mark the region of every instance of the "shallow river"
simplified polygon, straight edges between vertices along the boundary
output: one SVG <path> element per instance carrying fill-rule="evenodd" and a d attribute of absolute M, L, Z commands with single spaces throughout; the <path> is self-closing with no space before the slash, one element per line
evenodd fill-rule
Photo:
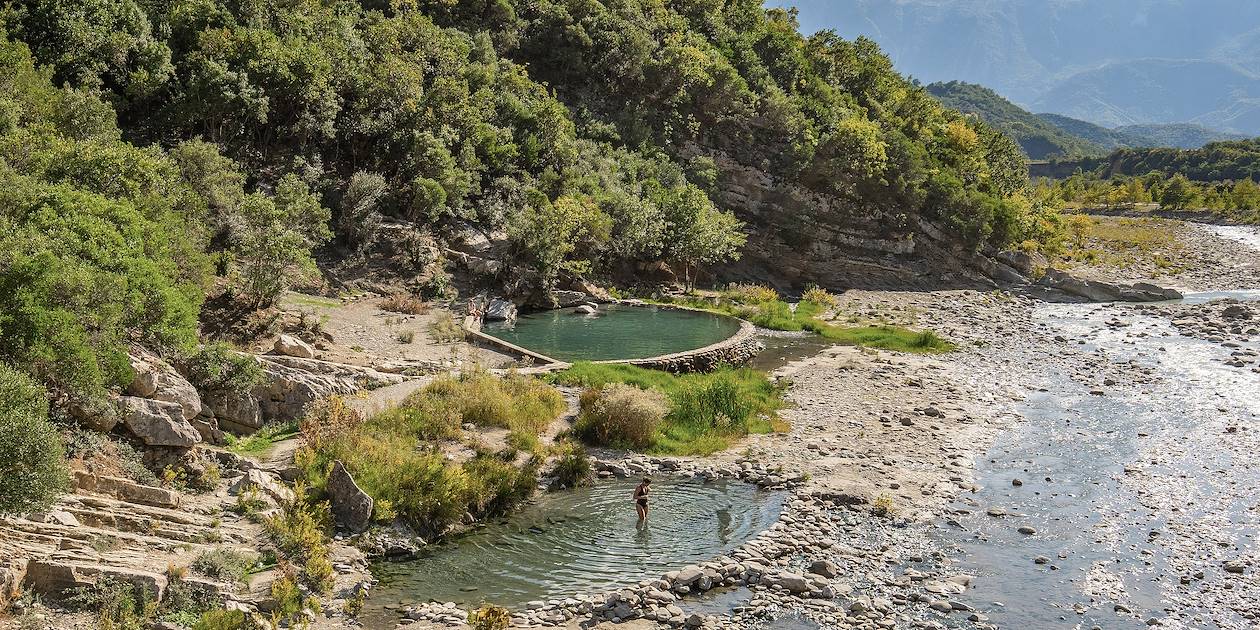
<path fill-rule="evenodd" d="M 941 541 L 955 548 L 961 569 L 979 576 L 974 588 L 961 598 L 1003 628 L 1145 628 L 1151 619 L 1168 628 L 1254 628 L 1260 609 L 1260 590 L 1253 572 L 1239 576 L 1224 571 L 1224 562 L 1257 557 L 1260 528 L 1260 374 L 1223 365 L 1231 349 L 1180 334 L 1166 319 L 1123 307 L 1087 305 L 1042 305 L 1037 315 L 1048 339 L 1060 334 L 1080 352 L 1095 354 L 1097 371 L 1067 368 L 1052 359 L 1027 358 L 1035 389 L 1019 409 L 1028 421 L 1004 434 L 977 463 L 976 479 L 981 491 L 958 499 L 952 521 L 939 529 Z M 1260 301 L 1260 291 L 1222 292 L 1186 296 L 1192 304 L 1225 297 Z M 1256 245 L 1260 257 L 1260 231 L 1244 228 L 1220 228 L 1231 238 Z M 1035 528 L 1035 535 L 1019 534 L 1021 525 Z"/>

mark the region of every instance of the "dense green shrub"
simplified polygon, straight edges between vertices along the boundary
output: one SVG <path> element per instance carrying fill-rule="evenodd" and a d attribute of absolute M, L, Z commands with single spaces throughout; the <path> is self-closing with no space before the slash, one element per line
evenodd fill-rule
<path fill-rule="evenodd" d="M 190 565 L 192 569 L 208 577 L 231 583 L 243 582 L 258 558 L 254 555 L 230 548 L 221 547 L 204 551 Z"/>
<path fill-rule="evenodd" d="M 24 513 L 44 508 L 60 493 L 68 488 L 68 471 L 60 437 L 48 418 L 48 404 L 46 391 L 28 377 L 0 362 L 0 514 Z"/>
<path fill-rule="evenodd" d="M 237 351 L 225 342 L 212 342 L 204 345 L 194 354 L 184 361 L 185 375 L 194 386 L 202 393 L 209 392 L 228 394 L 246 394 L 263 381 L 264 373 L 257 360 L 248 354 Z"/>
<path fill-rule="evenodd" d="M 318 275 L 310 250 L 332 238 L 329 227 L 330 213 L 297 175 L 290 173 L 280 180 L 272 197 L 257 193 L 246 196 L 239 209 L 241 224 L 235 231 L 233 247 L 239 267 L 239 286 L 245 296 L 261 307 L 271 305 L 286 290 L 296 283 L 313 280 Z"/>
<path fill-rule="evenodd" d="M 203 613 L 199 620 L 191 626 L 192 630 L 237 630 L 250 627 L 245 613 L 238 610 L 214 610 Z"/>
<path fill-rule="evenodd" d="M 66 602 L 71 608 L 95 612 L 97 627 L 103 630 L 140 630 L 156 617 L 158 609 L 157 594 L 143 586 L 107 576 L 102 576 L 94 585 L 77 587 L 70 592 L 66 598 Z"/>
<path fill-rule="evenodd" d="M 331 508 L 327 501 L 312 501 L 306 495 L 306 487 L 299 483 L 294 489 L 294 498 L 281 506 L 281 510 L 264 522 L 265 529 L 276 548 L 278 556 L 285 559 L 292 568 L 295 577 L 317 592 L 326 594 L 331 591 L 333 584 L 333 569 L 329 555 L 328 545 L 332 528 Z"/>

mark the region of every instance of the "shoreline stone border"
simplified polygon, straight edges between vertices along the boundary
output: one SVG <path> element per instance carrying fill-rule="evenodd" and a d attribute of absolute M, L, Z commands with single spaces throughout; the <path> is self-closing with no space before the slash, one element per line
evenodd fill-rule
<path fill-rule="evenodd" d="M 742 366 L 748 364 L 764 347 L 756 337 L 756 326 L 745 320 L 733 316 L 685 306 L 646 303 L 638 300 L 616 300 L 610 303 L 629 306 L 694 312 L 732 319 L 740 324 L 740 329 L 726 339 L 700 348 L 640 359 L 616 359 L 593 362 L 599 364 L 624 364 L 676 373 L 709 372 L 723 365 Z M 463 329 L 471 339 L 511 355 L 529 358 L 537 362 L 534 369 L 543 372 L 558 371 L 568 368 L 571 364 L 505 341 L 481 331 L 482 319 L 469 314 L 463 321 Z"/>

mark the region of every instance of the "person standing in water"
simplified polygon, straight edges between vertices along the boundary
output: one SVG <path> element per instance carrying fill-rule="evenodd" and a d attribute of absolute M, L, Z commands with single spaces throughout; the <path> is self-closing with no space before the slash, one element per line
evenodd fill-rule
<path fill-rule="evenodd" d="M 645 477 L 642 481 L 635 489 L 633 495 L 635 502 L 639 521 L 642 522 L 646 520 L 648 512 L 648 495 L 650 490 L 651 478 Z"/>

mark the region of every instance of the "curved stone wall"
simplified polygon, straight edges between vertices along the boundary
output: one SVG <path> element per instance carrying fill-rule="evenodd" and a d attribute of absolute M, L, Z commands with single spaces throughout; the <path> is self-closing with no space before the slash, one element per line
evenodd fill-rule
<path fill-rule="evenodd" d="M 604 361 L 599 363 L 625 364 L 677 373 L 704 372 L 711 371 L 722 365 L 742 366 L 748 364 L 764 347 L 757 338 L 755 326 L 747 321 L 739 320 L 741 324 L 740 330 L 727 339 L 699 349 L 642 359 Z"/>
<path fill-rule="evenodd" d="M 730 317 L 740 322 L 740 330 L 726 339 L 702 348 L 642 359 L 620 359 L 594 362 L 606 364 L 625 364 L 677 373 L 704 372 L 711 371 L 722 365 L 741 366 L 748 364 L 764 347 L 756 337 L 756 327 L 749 322 L 728 315 L 718 314 L 723 317 Z M 539 362 L 538 368 L 549 371 L 567 368 L 570 364 L 534 352 L 480 332 L 481 321 L 478 317 L 470 315 L 464 319 L 463 327 L 471 339 L 499 350 L 531 357 Z M 677 310 L 705 311 L 684 306 L 648 304 L 635 300 L 618 300 L 617 303 L 635 306 Z"/>

